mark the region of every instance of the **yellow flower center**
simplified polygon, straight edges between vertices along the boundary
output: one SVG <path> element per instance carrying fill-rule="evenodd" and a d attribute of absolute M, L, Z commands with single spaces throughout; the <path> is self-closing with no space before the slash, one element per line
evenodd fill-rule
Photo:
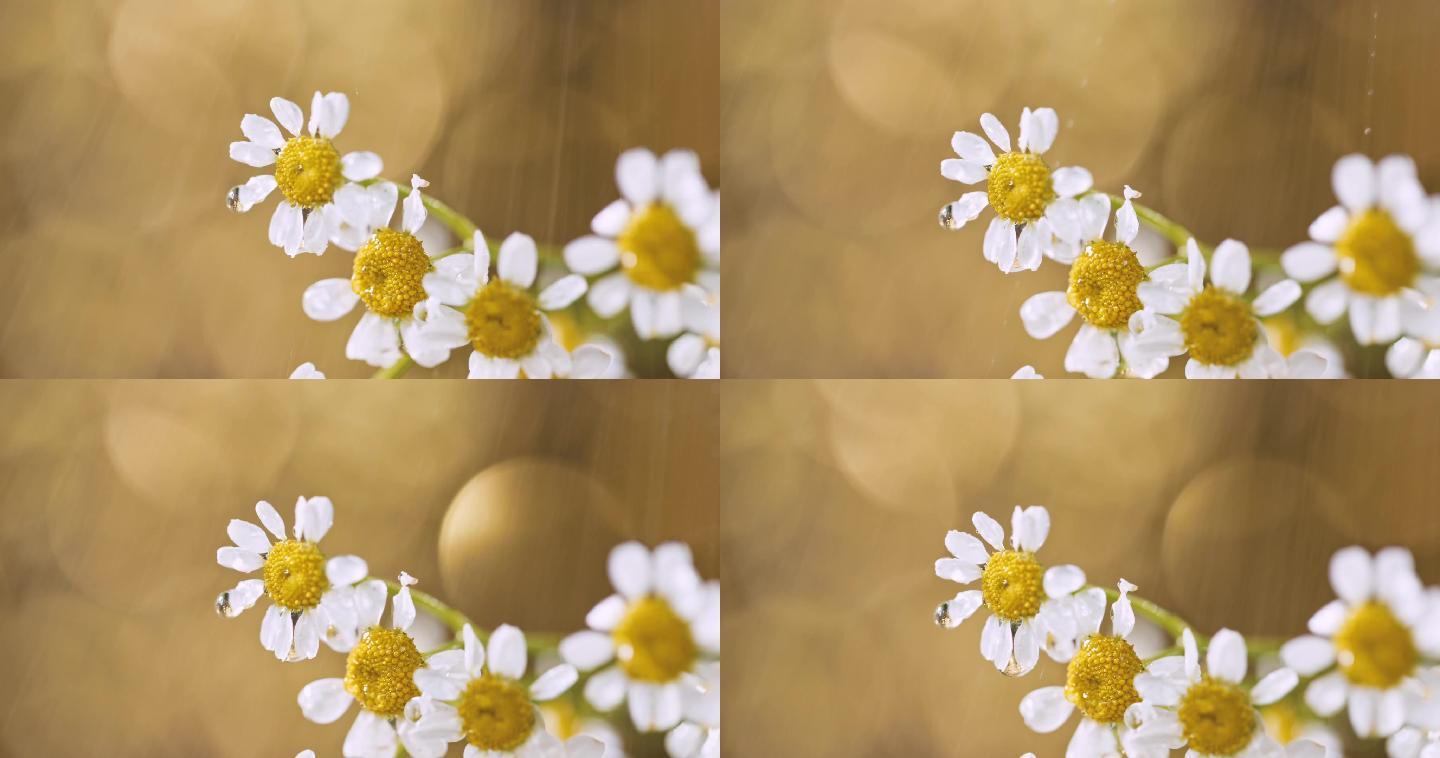
<path fill-rule="evenodd" d="M 394 318 L 412 316 L 415 305 L 424 300 L 423 276 L 434 268 L 419 239 L 406 232 L 381 228 L 360 248 L 355 257 L 351 281 L 352 289 L 371 311 L 379 315 Z"/>
<path fill-rule="evenodd" d="M 1181 701 L 1178 712 L 1183 734 L 1191 750 L 1206 755 L 1234 755 L 1249 745 L 1256 728 L 1256 717 L 1248 694 L 1237 686 L 1206 677 L 1189 688 Z"/>
<path fill-rule="evenodd" d="M 344 684 L 346 690 L 367 710 L 382 717 L 393 718 L 402 715 L 406 702 L 421 694 L 413 679 L 414 672 L 424 665 L 424 659 L 409 635 L 398 628 L 372 627 L 363 634 L 347 657 Z"/>
<path fill-rule="evenodd" d="M 276 158 L 275 177 L 278 187 L 285 198 L 292 204 L 303 208 L 312 209 L 329 203 L 343 181 L 340 155 L 328 138 L 299 136 L 288 140 Z"/>
<path fill-rule="evenodd" d="M 697 657 L 697 648 L 687 622 L 676 614 L 665 600 L 655 596 L 648 596 L 631 604 L 624 617 L 612 632 L 620 666 L 631 679 L 648 682 L 670 682 L 690 669 Z"/>
<path fill-rule="evenodd" d="M 1036 616 L 1045 597 L 1043 590 L 1043 569 L 1031 552 L 1017 550 L 1003 550 L 992 555 L 984 567 L 981 579 L 982 592 L 984 603 L 993 614 L 1006 621 L 1016 622 Z"/>
<path fill-rule="evenodd" d="M 1129 642 L 1119 637 L 1094 635 L 1085 640 L 1080 649 L 1067 665 L 1065 697 L 1089 718 L 1103 724 L 1120 723 L 1128 706 L 1140 701 L 1140 696 L 1134 685 L 1134 677 L 1143 671 L 1144 665 Z"/>
<path fill-rule="evenodd" d="M 990 170 L 987 186 L 988 202 L 1002 219 L 1015 223 L 1028 223 L 1040 219 L 1048 206 L 1057 196 L 1053 189 L 1050 169 L 1038 154 L 1009 152 L 999 155 Z"/>
<path fill-rule="evenodd" d="M 1382 689 L 1388 689 L 1398 684 L 1415 669 L 1418 655 L 1411 632 L 1383 603 L 1371 601 L 1356 608 L 1345 621 L 1334 638 L 1338 664 L 1348 680 L 1357 685 Z"/>
<path fill-rule="evenodd" d="M 489 357 L 513 359 L 528 355 L 534 350 L 543 332 L 541 319 L 535 298 L 527 291 L 494 277 L 481 289 L 467 309 L 465 314 L 469 339 L 476 350 Z"/>
<path fill-rule="evenodd" d="M 266 595 L 277 605 L 291 612 L 299 612 L 317 607 L 323 595 L 330 587 L 325 571 L 325 558 L 316 544 L 311 542 L 287 539 L 273 545 L 264 562 L 262 572 Z"/>
<path fill-rule="evenodd" d="M 1075 260 L 1070 271 L 1067 292 L 1067 301 L 1090 325 L 1104 329 L 1116 329 L 1125 327 L 1130 317 L 1142 307 L 1137 291 L 1138 285 L 1148 278 L 1134 251 L 1123 243 L 1096 240 L 1090 243 Z"/>
<path fill-rule="evenodd" d="M 1420 266 L 1412 238 L 1398 227 L 1387 211 L 1371 209 L 1356 215 L 1335 245 L 1341 276 L 1351 289 L 1361 293 L 1378 296 L 1392 295 L 1411 285 L 1418 274 Z"/>
<path fill-rule="evenodd" d="M 522 745 L 529 738 L 536 721 L 533 706 L 527 692 L 518 682 L 486 672 L 482 677 L 472 680 L 460 697 L 456 707 L 462 722 L 463 730 L 470 744 L 485 751 L 512 751 Z"/>
<path fill-rule="evenodd" d="M 1237 297 L 1211 286 L 1207 287 L 1191 299 L 1180 317 L 1180 325 L 1186 347 L 1193 358 L 1205 364 L 1232 366 L 1239 364 L 1251 356 L 1259 333 L 1259 327 L 1247 303 Z"/>
<path fill-rule="evenodd" d="M 669 206 L 662 203 L 652 203 L 635 215 L 617 239 L 622 268 L 633 282 L 648 289 L 660 291 L 674 290 L 693 280 L 701 264 L 701 254 L 694 233 Z"/>

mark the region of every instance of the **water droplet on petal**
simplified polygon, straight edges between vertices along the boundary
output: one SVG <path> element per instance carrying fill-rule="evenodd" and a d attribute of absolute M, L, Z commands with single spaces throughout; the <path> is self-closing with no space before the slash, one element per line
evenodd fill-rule
<path fill-rule="evenodd" d="M 1005 675 L 1012 677 L 1018 677 L 1023 675 L 1024 671 L 1012 652 L 1009 660 L 1005 668 L 1000 671 Z"/>
<path fill-rule="evenodd" d="M 949 613 L 949 602 L 942 602 L 936 608 L 934 614 L 934 620 L 937 626 L 946 629 L 955 628 L 958 624 Z"/>
<path fill-rule="evenodd" d="M 952 231 L 960 228 L 961 224 L 957 223 L 954 213 L 952 203 L 945 206 L 939 211 L 939 223 L 941 227 Z"/>
<path fill-rule="evenodd" d="M 226 204 L 229 209 L 236 212 L 243 212 L 241 206 L 241 194 L 242 186 L 238 185 L 231 188 L 228 193 L 226 199 Z"/>
<path fill-rule="evenodd" d="M 230 601 L 230 593 L 227 591 L 221 593 L 217 598 L 215 604 L 217 615 L 227 618 L 233 618 L 239 615 L 240 611 L 234 608 Z"/>

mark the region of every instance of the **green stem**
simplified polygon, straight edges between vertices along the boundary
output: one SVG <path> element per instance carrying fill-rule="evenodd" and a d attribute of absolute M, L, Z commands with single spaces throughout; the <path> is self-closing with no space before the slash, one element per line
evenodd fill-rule
<path fill-rule="evenodd" d="M 1183 226 L 1154 210 L 1132 200 L 1131 203 L 1139 220 L 1158 232 L 1163 236 L 1178 250 L 1184 248 L 1188 240 L 1194 237 L 1192 232 Z M 1123 204 L 1125 198 L 1107 193 L 1106 196 L 1110 201 L 1113 209 L 1119 209 Z"/>
<path fill-rule="evenodd" d="M 406 373 L 413 364 L 413 362 L 409 355 L 402 353 L 401 357 L 393 364 L 377 371 L 372 378 L 381 379 L 394 379 L 399 377 Z"/>

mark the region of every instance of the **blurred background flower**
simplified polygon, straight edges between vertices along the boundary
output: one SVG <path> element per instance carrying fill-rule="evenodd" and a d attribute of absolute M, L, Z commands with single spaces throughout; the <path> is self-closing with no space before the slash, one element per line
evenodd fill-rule
<path fill-rule="evenodd" d="M 605 567 L 610 548 L 625 540 L 688 542 L 702 577 L 718 578 L 718 464 L 715 452 L 716 391 L 705 385 L 535 385 L 436 383 L 419 396 L 399 385 L 279 382 L 98 383 L 51 381 L 0 385 L 0 489 L 0 601 L 7 609 L 0 644 L 17 654 L 6 668 L 11 684 L 0 693 L 0 755 L 291 755 L 304 746 L 330 745 L 319 754 L 337 754 L 345 727 L 326 728 L 304 721 L 295 696 L 309 680 L 344 673 L 344 657 L 325 649 L 316 660 L 282 665 L 258 645 L 258 617 L 218 618 L 213 603 L 235 576 L 213 561 L 229 518 L 249 515 L 256 499 L 269 498 L 288 516 L 296 495 L 328 495 L 341 515 L 325 539 L 332 551 L 364 555 L 374 576 L 391 577 L 404 570 L 487 629 L 505 622 L 556 636 L 585 628 L 585 614 L 610 589 Z M 663 755 L 662 734 L 635 738 L 623 709 L 615 719 L 632 755 Z M 422 616 L 415 633 L 433 647 L 442 641 L 441 625 Z M 578 727 L 585 712 L 560 721 Z M 84 712 L 84 730 L 67 715 Z"/>
<path fill-rule="evenodd" d="M 1440 585 L 1440 517 L 1432 462 L 1440 452 L 1433 426 L 1440 398 L 1412 384 L 1393 390 L 1373 383 L 1212 386 L 1165 382 L 1128 386 L 1065 382 L 890 381 L 738 383 L 726 387 L 720 438 L 728 681 L 728 751 L 748 755 L 1061 755 L 1071 730 L 1038 736 L 1024 726 L 1017 705 L 1029 690 L 1064 682 L 1065 668 L 1044 658 L 1023 680 L 1004 677 L 979 655 L 980 623 L 939 630 L 931 617 L 958 587 L 933 575 L 947 529 L 967 530 L 976 509 L 1006 519 L 1014 505 L 1044 504 L 1053 522 L 1042 558 L 1049 565 L 1077 563 L 1093 585 L 1112 586 L 1121 576 L 1140 586 L 1136 593 L 1182 615 L 1207 634 L 1227 626 L 1254 636 L 1301 635 L 1311 614 L 1333 596 L 1327 573 L 1332 552 L 1348 544 L 1410 547 L 1422 580 Z M 1141 648 L 1154 652 L 1170 642 L 1142 622 L 1151 635 Z M 1383 755 L 1383 743 L 1372 740 L 1347 755 Z"/>
<path fill-rule="evenodd" d="M 12 288 L 0 306 L 0 376 L 283 377 L 308 360 L 333 378 L 368 375 L 367 366 L 344 359 L 344 336 L 336 325 L 313 323 L 300 311 L 300 295 L 311 280 L 349 274 L 350 258 L 341 251 L 292 261 L 267 246 L 265 215 L 231 213 L 224 194 L 250 175 L 225 155 L 245 112 L 263 113 L 275 93 L 306 104 L 315 89 L 345 92 L 352 106 L 344 138 L 382 155 L 386 176 L 403 182 L 413 172 L 433 181 L 433 194 L 467 214 L 497 241 L 517 229 L 557 247 L 588 232 L 591 218 L 613 198 L 615 157 L 629 147 L 694 149 L 712 183 L 718 185 L 718 1 L 631 0 L 601 3 L 436 0 L 423 11 L 383 1 L 291 3 L 280 0 L 179 6 L 163 0 L 93 0 L 63 4 L 17 0 L 0 11 L 0 94 L 8 106 L 0 131 L 0 250 Z M 666 375 L 664 342 L 622 346 L 638 375 Z M 413 375 L 465 376 L 464 360 Z"/>

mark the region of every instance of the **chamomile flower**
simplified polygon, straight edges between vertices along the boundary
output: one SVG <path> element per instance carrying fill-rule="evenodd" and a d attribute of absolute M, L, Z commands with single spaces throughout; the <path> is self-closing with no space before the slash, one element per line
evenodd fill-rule
<path fill-rule="evenodd" d="M 1399 730 L 1406 720 L 1406 692 L 1418 686 L 1422 656 L 1440 657 L 1440 603 L 1426 593 L 1414 571 L 1413 559 L 1408 550 L 1393 547 L 1380 550 L 1373 558 L 1361 547 L 1343 548 L 1332 557 L 1329 568 L 1330 582 L 1339 598 L 1320 609 L 1307 623 L 1311 634 L 1288 641 L 1280 651 L 1285 664 L 1305 677 L 1318 676 L 1305 688 L 1304 701 L 1317 715 L 1328 717 L 1347 707 L 1354 732 L 1361 737 L 1387 737 Z"/>
<path fill-rule="evenodd" d="M 1280 744 L 1267 735 L 1258 706 L 1270 705 L 1288 694 L 1299 682 L 1295 671 L 1283 667 L 1269 673 L 1252 688 L 1243 687 L 1248 666 L 1248 652 L 1242 635 L 1224 628 L 1210 640 L 1202 667 L 1195 638 L 1188 627 L 1182 634 L 1183 656 L 1172 656 L 1153 661 L 1134 681 L 1142 700 L 1127 717 L 1133 728 L 1124 739 L 1126 754 L 1132 758 L 1169 756 L 1171 750 L 1185 748 L 1195 758 L 1214 756 L 1243 756 L 1250 758 L 1283 754 Z"/>
<path fill-rule="evenodd" d="M 361 151 L 340 155 L 332 141 L 344 127 L 349 113 L 349 101 L 343 93 L 314 93 L 308 126 L 304 125 L 303 112 L 297 104 L 280 97 L 271 98 L 270 107 L 277 120 L 292 136 L 286 138 L 272 120 L 255 114 L 245 114 L 240 127 L 248 141 L 230 143 L 230 158 L 256 168 L 275 166 L 273 174 L 260 174 L 230 191 L 227 202 L 235 211 L 246 212 L 278 187 L 282 196 L 269 223 L 269 241 L 292 257 L 305 252 L 322 254 L 337 220 L 333 204 L 337 192 L 351 183 L 378 177 L 383 163 L 376 153 Z"/>
<path fill-rule="evenodd" d="M 658 158 L 648 149 L 636 148 L 622 153 L 617 162 L 616 177 L 622 197 L 599 212 L 590 223 L 594 234 L 573 241 L 564 248 L 565 263 L 572 271 L 588 277 L 615 271 L 598 279 L 590 288 L 586 301 L 601 318 L 613 317 L 629 307 L 633 327 L 642 339 L 671 337 L 683 330 L 682 293 L 695 285 L 708 292 L 718 292 L 720 244 L 720 195 L 711 191 L 701 172 L 698 157 L 691 151 L 673 150 Z"/>
<path fill-rule="evenodd" d="M 1028 334 L 1037 339 L 1049 338 L 1068 325 L 1078 313 L 1083 321 L 1065 356 L 1064 368 L 1094 378 L 1110 378 L 1121 374 L 1149 379 L 1164 371 L 1170 358 L 1165 353 L 1143 348 L 1130 330 L 1131 317 L 1143 308 L 1137 288 L 1149 279 L 1131 244 L 1138 233 L 1138 218 L 1130 200 L 1141 195 L 1126 185 L 1124 190 L 1125 200 L 1116 213 L 1116 241 L 1102 239 L 1109 213 L 1109 200 L 1102 195 L 1087 195 L 1076 204 L 1082 249 L 1072 262 L 1066 290 L 1037 293 L 1022 304 L 1019 315 Z"/>
<path fill-rule="evenodd" d="M 701 664 L 697 671 L 700 680 L 697 684 L 682 691 L 682 722 L 666 735 L 665 746 L 668 753 L 672 758 L 718 758 L 720 754 L 720 722 L 721 710 L 720 687 L 720 666 L 718 662 Z"/>
<path fill-rule="evenodd" d="M 306 362 L 299 365 L 291 374 L 288 378 L 299 380 L 318 380 L 326 378 L 325 374 L 317 369 L 313 363 Z"/>
<path fill-rule="evenodd" d="M 346 357 L 378 367 L 390 366 L 402 357 L 402 347 L 418 365 L 435 367 L 449 358 L 449 351 L 433 342 L 415 338 L 423 323 L 415 317 L 426 300 L 424 277 L 436 269 L 436 262 L 416 234 L 427 217 L 420 190 L 429 184 L 418 176 L 412 176 L 410 194 L 404 199 L 401 230 L 389 229 L 399 192 L 393 183 L 383 182 L 365 188 L 357 186 L 343 188 L 336 194 L 335 205 L 345 224 L 335 234 L 337 244 L 348 248 L 359 241 L 350 278 L 323 278 L 306 289 L 301 302 L 306 315 L 318 321 L 332 321 L 347 315 L 360 303 L 366 309 L 346 344 Z"/>
<path fill-rule="evenodd" d="M 1067 641 L 1078 636 L 1074 595 L 1085 583 L 1083 570 L 1070 564 L 1044 568 L 1035 555 L 1048 536 L 1050 517 L 1044 506 L 1015 507 L 1012 517 L 1011 547 L 1006 550 L 1004 528 L 986 513 L 977 511 L 971 518 L 976 530 L 995 552 L 989 552 L 979 538 L 962 531 L 950 530 L 944 541 L 952 556 L 935 561 L 936 576 L 965 585 L 980 581 L 980 589 L 965 590 L 936 608 L 936 623 L 943 628 L 954 629 L 983 605 L 991 614 L 984 627 L 980 642 L 982 656 L 1008 675 L 1024 675 L 1036 666 L 1041 648 L 1060 661 L 1073 651 Z M 1103 592 L 1099 606 L 1103 614 Z"/>
<path fill-rule="evenodd" d="M 415 726 L 416 732 L 435 739 L 432 752 L 411 752 L 417 758 L 441 758 L 449 743 L 465 741 L 465 758 L 516 756 L 523 758 L 545 758 L 560 748 L 561 740 L 547 731 L 537 703 L 557 698 L 576 682 L 579 674 L 569 663 L 550 668 L 528 685 L 522 683 L 528 667 L 526 639 L 522 631 L 510 625 L 502 625 L 491 635 L 488 646 L 482 643 L 468 623 L 462 629 L 463 650 L 445 650 L 430 657 L 426 667 L 415 671 L 415 682 L 428 702 Z"/>
<path fill-rule="evenodd" d="M 720 372 L 720 306 L 719 297 L 693 291 L 683 295 L 682 318 L 686 331 L 674 340 L 667 349 L 667 362 L 671 370 L 677 377 L 693 379 L 718 379 Z"/>
<path fill-rule="evenodd" d="M 233 618 L 252 606 L 263 595 L 272 601 L 262 621 L 260 636 L 262 646 L 284 662 L 315 658 L 321 640 L 339 650 L 347 643 L 343 630 L 354 614 L 352 607 L 353 585 L 366 577 L 368 568 L 364 560 L 351 554 L 326 559 L 318 544 L 333 524 L 333 505 L 327 497 L 298 498 L 295 508 L 293 537 L 287 536 L 283 519 L 271 504 L 260 500 L 254 509 L 264 529 L 250 522 L 233 518 L 226 529 L 234 545 L 217 549 L 218 564 L 247 574 L 260 570 L 261 579 L 245 579 L 217 598 L 216 609 L 223 616 Z M 267 530 L 277 541 L 272 543 L 266 534 Z"/>
<path fill-rule="evenodd" d="M 653 553 L 638 542 L 627 542 L 611 550 L 607 570 L 617 592 L 601 601 L 585 617 L 590 630 L 568 635 L 558 648 L 563 658 L 582 671 L 600 670 L 589 678 L 584 687 L 585 699 L 599 711 L 608 711 L 628 700 L 630 718 L 640 731 L 667 731 L 683 719 L 685 690 L 699 684 L 702 664 L 718 656 L 720 645 L 720 590 L 718 582 L 703 582 L 694 568 L 689 547 L 676 541 L 659 545 Z"/>
<path fill-rule="evenodd" d="M 474 349 L 469 358 L 469 378 L 515 379 L 522 375 L 535 379 L 597 374 L 608 368 L 608 355 L 572 357 L 558 341 L 546 313 L 568 307 L 586 291 L 587 281 L 579 275 L 566 275 L 535 295 L 531 292 L 537 276 L 538 250 L 532 237 L 514 232 L 500 244 L 496 277 L 490 277 L 490 254 L 483 234 L 476 230 L 473 241 L 474 252 L 449 255 L 436 262 L 435 270 L 422 279 L 428 300 L 417 311 L 425 316 L 411 342 L 437 354 L 468 345 Z"/>
<path fill-rule="evenodd" d="M 1009 132 L 993 114 L 985 113 L 980 117 L 981 128 L 1000 152 L 998 156 L 984 138 L 970 132 L 955 132 L 951 145 L 959 158 L 941 161 L 941 173 L 945 178 L 972 185 L 985 180 L 986 190 L 970 192 L 940 210 L 941 226 L 956 231 L 978 216 L 987 205 L 997 212 L 987 229 L 983 244 L 984 258 L 1006 272 L 1037 269 L 1044 257 L 1070 264 L 1079 250 L 1075 243 L 1080 230 L 1078 196 L 1090 190 L 1093 182 L 1088 170 L 1076 166 L 1051 169 L 1042 156 L 1050 148 L 1058 131 L 1058 118 L 1053 108 L 1024 109 L 1021 114 L 1019 139 L 1013 152 Z"/>
<path fill-rule="evenodd" d="M 1366 157 L 1355 153 L 1337 160 L 1332 173 L 1332 184 L 1340 204 L 1322 213 L 1309 227 L 1310 240 L 1288 248 L 1281 258 L 1286 274 L 1302 282 L 1321 282 L 1307 294 L 1305 308 L 1321 324 L 1330 324 L 1348 311 L 1351 330 L 1360 344 L 1385 344 L 1410 331 L 1416 318 L 1433 305 L 1428 294 L 1439 284 L 1433 273 L 1440 264 L 1440 225 L 1417 177 L 1413 161 L 1407 156 L 1391 155 L 1374 164 Z M 1416 308 L 1401 307 L 1408 299 Z"/>
<path fill-rule="evenodd" d="M 1252 300 L 1246 298 L 1252 271 L 1249 250 L 1243 243 L 1228 238 L 1214 248 L 1208 279 L 1206 260 L 1193 238 L 1187 242 L 1187 262 L 1163 266 L 1150 273 L 1150 280 L 1140 284 L 1136 292 L 1145 308 L 1131 317 L 1131 328 L 1141 350 L 1173 356 L 1189 353 L 1186 378 L 1267 378 L 1292 374 L 1291 363 L 1271 347 L 1260 319 L 1286 310 L 1302 296 L 1300 284 L 1286 278 L 1270 286 Z M 1294 371 L 1307 371 L 1316 363 L 1323 373 L 1323 359 L 1312 353 L 1294 357 Z"/>
<path fill-rule="evenodd" d="M 1127 711 L 1142 700 L 1134 681 L 1146 668 L 1129 639 L 1135 627 L 1135 617 L 1127 594 L 1136 587 L 1123 579 L 1118 582 L 1119 597 L 1111 606 L 1111 635 L 1099 634 L 1104 612 L 1083 619 L 1082 640 L 1078 649 L 1068 662 L 1065 685 L 1044 687 L 1030 692 L 1022 700 L 1018 708 L 1026 725 L 1038 733 L 1048 733 L 1059 729 L 1078 708 L 1081 718 L 1067 748 L 1067 758 L 1097 758 L 1123 755 L 1120 749 L 1130 730 L 1125 718 Z"/>
<path fill-rule="evenodd" d="M 355 641 L 348 651 L 344 678 L 323 678 L 309 683 L 300 691 L 297 701 L 305 717 L 315 723 L 330 724 L 341 718 L 353 703 L 359 703 L 360 711 L 344 739 L 343 754 L 348 758 L 392 758 L 401 744 L 414 755 L 432 754 L 438 740 L 415 729 L 419 716 L 411 702 L 422 695 L 413 677 L 426 661 L 408 632 L 415 619 L 416 612 L 410 588 L 417 580 L 402 571 L 399 577 L 400 588 L 393 600 L 392 627 L 380 627 L 387 594 L 385 582 L 370 579 L 357 587 L 354 593 Z"/>

